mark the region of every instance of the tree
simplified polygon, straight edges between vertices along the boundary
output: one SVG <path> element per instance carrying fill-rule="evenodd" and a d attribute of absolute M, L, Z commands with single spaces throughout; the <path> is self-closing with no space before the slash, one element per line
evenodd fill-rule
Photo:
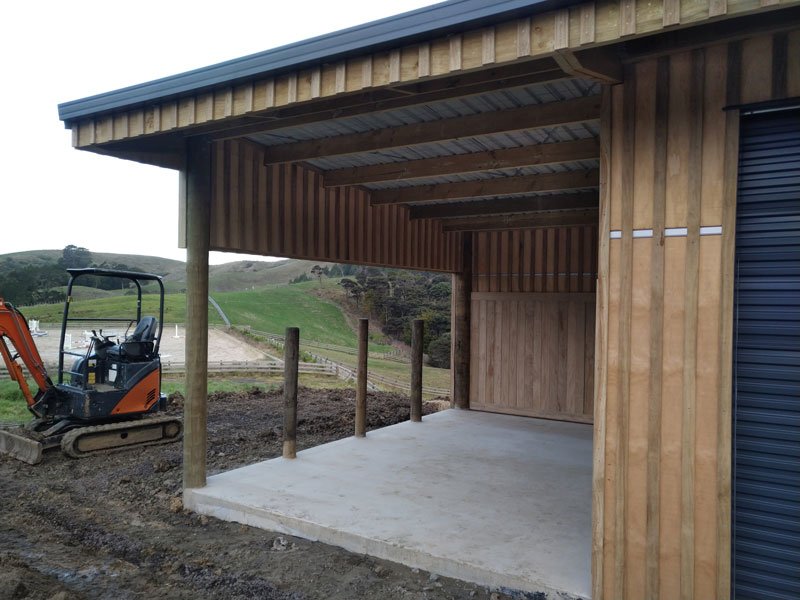
<path fill-rule="evenodd" d="M 321 286 L 321 284 L 322 278 L 324 273 L 324 269 L 319 265 L 314 265 L 311 269 L 311 274 L 317 278 Z"/>
<path fill-rule="evenodd" d="M 359 282 L 349 278 L 345 278 L 340 280 L 339 284 L 342 286 L 348 296 L 355 300 L 357 306 L 360 306 L 360 300 L 363 294 L 363 288 Z"/>
<path fill-rule="evenodd" d="M 88 249 L 69 244 L 62 251 L 62 256 L 58 263 L 63 269 L 76 268 L 84 268 L 90 266 L 92 262 L 92 254 Z"/>
<path fill-rule="evenodd" d="M 431 366 L 442 368 L 449 368 L 451 357 L 451 335 L 449 331 L 432 340 L 429 344 L 428 349 L 429 359 Z"/>

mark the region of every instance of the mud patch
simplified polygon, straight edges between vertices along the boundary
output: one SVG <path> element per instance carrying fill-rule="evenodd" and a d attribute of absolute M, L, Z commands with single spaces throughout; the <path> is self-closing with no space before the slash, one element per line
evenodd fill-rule
<path fill-rule="evenodd" d="M 274 599 L 278 600 L 323 599 L 382 599 L 511 598 L 511 592 L 491 590 L 338 549 L 331 546 L 184 512 L 181 502 L 182 450 L 179 443 L 75 460 L 49 452 L 42 463 L 34 467 L 0 456 L 0 597 L 52 600 L 106 599 Z M 281 452 L 282 392 L 253 391 L 212 394 L 209 404 L 208 439 L 208 467 L 211 474 L 278 456 Z M 298 405 L 298 448 L 306 448 L 352 435 L 356 393 L 351 390 L 316 390 L 301 388 Z M 368 399 L 368 429 L 374 429 L 409 419 L 408 398 L 398 394 L 374 393 Z M 178 394 L 171 399 L 170 413 L 180 414 L 183 400 Z M 439 409 L 442 403 L 425 403 L 425 415 Z"/>

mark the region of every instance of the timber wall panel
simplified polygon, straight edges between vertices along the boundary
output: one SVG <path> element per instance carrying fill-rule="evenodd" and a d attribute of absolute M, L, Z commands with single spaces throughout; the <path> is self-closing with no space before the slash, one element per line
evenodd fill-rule
<path fill-rule="evenodd" d="M 473 280 L 472 289 L 476 292 L 595 292 L 597 272 L 597 225 L 571 227 L 477 232 L 473 234 Z"/>
<path fill-rule="evenodd" d="M 323 188 L 321 173 L 295 164 L 265 165 L 263 147 L 241 139 L 216 143 L 214 147 L 211 231 L 211 250 L 424 270 L 454 272 L 459 270 L 461 233 L 443 232 L 440 223 L 429 220 L 409 220 L 407 208 L 399 205 L 370 206 L 368 193 L 356 188 Z"/>
<path fill-rule="evenodd" d="M 474 409 L 537 417 L 592 423 L 593 415 L 593 379 L 586 374 L 594 371 L 595 293 L 581 293 L 473 292 L 471 298 L 471 328 L 470 407 Z"/>
<path fill-rule="evenodd" d="M 605 406 L 597 406 L 605 425 L 601 477 L 595 476 L 594 496 L 603 500 L 594 525 L 595 570 L 593 596 L 596 600 L 681 599 L 727 600 L 730 595 L 730 464 L 732 278 L 738 144 L 738 111 L 724 111 L 725 107 L 794 97 L 800 89 L 800 32 L 794 31 L 645 60 L 627 68 L 625 82 L 607 94 L 611 156 L 601 211 L 609 213 L 609 229 L 598 232 L 608 246 L 608 272 L 599 286 L 607 291 L 607 309 L 599 308 L 607 333 L 604 347 L 599 345 L 598 386 L 605 389 Z M 680 11 L 696 10 L 683 2 Z"/>

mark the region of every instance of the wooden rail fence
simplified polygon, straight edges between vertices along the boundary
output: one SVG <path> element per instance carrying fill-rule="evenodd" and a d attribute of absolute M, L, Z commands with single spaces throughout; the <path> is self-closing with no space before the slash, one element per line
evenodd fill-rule
<path fill-rule="evenodd" d="M 308 347 L 329 350 L 355 356 L 357 355 L 357 348 L 354 348 L 321 342 L 305 340 L 300 341 L 301 348 Z M 390 360 L 403 363 L 409 363 L 409 359 L 403 353 L 398 350 L 388 352 L 368 352 L 369 358 L 385 360 Z M 284 337 L 283 335 L 255 330 L 244 327 L 238 329 L 251 334 L 266 339 L 272 343 L 283 347 Z"/>

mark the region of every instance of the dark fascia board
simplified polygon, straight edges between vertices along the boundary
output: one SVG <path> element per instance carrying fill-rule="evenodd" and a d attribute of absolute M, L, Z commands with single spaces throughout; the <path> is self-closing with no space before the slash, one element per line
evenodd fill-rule
<path fill-rule="evenodd" d="M 199 92 L 223 85 L 233 85 L 258 76 L 272 75 L 313 65 L 342 59 L 348 56 L 376 51 L 389 47 L 413 43 L 422 39 L 479 27 L 572 4 L 576 0 L 449 0 L 437 4 L 284 46 L 179 74 L 64 103 L 58 105 L 59 118 L 67 124 L 81 118 L 95 116 L 124 108 L 131 108 L 158 100 L 164 100 L 186 94 Z"/>

